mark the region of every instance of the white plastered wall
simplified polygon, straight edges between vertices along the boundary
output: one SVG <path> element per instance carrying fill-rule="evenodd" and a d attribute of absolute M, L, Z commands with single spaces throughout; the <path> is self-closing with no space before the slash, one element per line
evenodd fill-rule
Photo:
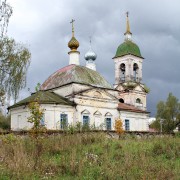
<path fill-rule="evenodd" d="M 125 128 L 125 119 L 128 119 L 129 121 L 130 127 L 130 131 L 149 131 L 149 127 L 148 122 L 149 118 L 149 114 L 145 113 L 130 112 L 126 111 L 120 111 L 120 117 L 123 122 L 124 130 Z"/>
<path fill-rule="evenodd" d="M 138 91 L 131 91 L 133 92 L 128 93 L 130 92 L 124 93 L 120 93 L 119 96 L 119 100 L 120 98 L 124 99 L 124 103 L 130 104 L 135 106 L 143 110 L 146 110 L 147 109 L 146 104 L 146 93 Z M 136 103 L 136 99 L 139 98 L 141 100 L 141 104 Z"/>
<path fill-rule="evenodd" d="M 117 86 L 120 82 L 120 66 L 123 62 L 125 64 L 126 68 L 125 74 L 126 80 L 130 80 L 130 77 L 134 76 L 133 75 L 133 64 L 136 63 L 137 63 L 139 68 L 138 72 L 138 76 L 141 80 L 142 78 L 142 63 L 143 59 L 132 55 L 127 55 L 125 56 L 114 58 L 115 66 L 115 86 Z"/>
<path fill-rule="evenodd" d="M 86 85 L 75 83 L 71 83 L 73 84 L 69 84 L 58 88 L 53 90 L 53 92 L 59 95 L 64 97 L 70 95 L 74 93 L 77 93 L 84 90 L 90 89 L 93 87 L 91 86 Z"/>
<path fill-rule="evenodd" d="M 60 105 L 46 105 L 45 104 L 41 105 L 41 108 L 44 109 L 44 117 L 45 125 L 47 129 L 51 129 L 53 130 L 60 129 L 60 114 L 67 114 L 68 116 L 68 124 L 73 124 L 74 122 L 74 116 L 75 110 L 74 108 L 70 106 Z M 16 131 L 17 130 L 27 130 L 31 128 L 32 128 L 33 124 L 28 122 L 28 117 L 30 117 L 30 113 L 27 107 L 21 106 L 20 107 L 11 109 L 10 111 L 11 115 L 11 129 Z"/>
<path fill-rule="evenodd" d="M 94 126 L 95 124 L 96 128 L 105 129 L 105 119 L 106 117 L 110 117 L 111 119 L 111 127 L 113 131 L 114 129 L 115 118 L 116 120 L 119 116 L 119 112 L 117 110 L 118 100 L 108 99 L 95 98 L 91 97 L 91 98 L 80 96 L 76 96 L 74 99 L 75 103 L 79 104 L 76 107 L 76 118 L 75 116 L 76 122 L 80 122 L 83 123 L 83 119 L 82 118 L 84 110 L 86 112 L 87 112 L 90 119 L 90 125 L 93 126 Z M 96 114 L 97 111 L 100 114 Z M 99 127 L 96 126 L 99 125 Z"/>

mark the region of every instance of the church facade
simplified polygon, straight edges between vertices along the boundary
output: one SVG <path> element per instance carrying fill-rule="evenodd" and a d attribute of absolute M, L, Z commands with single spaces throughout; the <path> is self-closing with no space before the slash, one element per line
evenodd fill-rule
<path fill-rule="evenodd" d="M 9 108 L 11 115 L 11 130 L 27 130 L 32 128 L 33 124 L 28 122 L 28 118 L 30 114 L 28 107 L 28 103 L 38 100 L 44 110 L 44 114 L 40 124 L 51 130 L 62 130 L 69 125 L 75 126 L 78 123 L 92 127 L 95 129 L 104 130 L 114 130 L 115 122 L 116 119 L 121 119 L 123 122 L 123 126 L 126 131 L 148 131 L 149 112 L 147 112 L 146 103 L 146 97 L 148 90 L 146 86 L 142 83 L 142 64 L 144 59 L 141 55 L 139 48 L 132 40 L 130 29 L 128 14 L 127 17 L 125 39 L 123 43 L 118 46 L 115 56 L 113 58 L 115 66 L 115 84 L 113 88 L 96 70 L 96 66 L 95 61 L 97 56 L 92 49 L 90 43 L 90 49 L 85 55 L 86 67 L 79 64 L 79 58 L 80 52 L 78 51 L 79 43 L 75 37 L 73 22 L 72 20 L 72 37 L 68 44 L 70 49 L 69 56 L 69 65 L 58 70 L 50 76 L 47 79 L 41 86 L 39 91 L 11 106 Z"/>

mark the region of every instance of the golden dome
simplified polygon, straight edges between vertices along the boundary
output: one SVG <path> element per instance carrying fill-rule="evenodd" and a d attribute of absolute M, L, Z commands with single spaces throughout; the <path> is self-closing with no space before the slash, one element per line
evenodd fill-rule
<path fill-rule="evenodd" d="M 74 36 L 73 36 L 69 42 L 68 43 L 68 47 L 72 50 L 77 50 L 78 46 L 79 48 L 79 43 Z"/>

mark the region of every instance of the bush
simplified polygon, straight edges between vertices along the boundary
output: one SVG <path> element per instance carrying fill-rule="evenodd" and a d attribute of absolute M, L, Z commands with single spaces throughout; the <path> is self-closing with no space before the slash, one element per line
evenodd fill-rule
<path fill-rule="evenodd" d="M 10 129 L 10 116 L 5 116 L 1 114 L 0 115 L 0 129 L 2 129 L 6 130 Z"/>

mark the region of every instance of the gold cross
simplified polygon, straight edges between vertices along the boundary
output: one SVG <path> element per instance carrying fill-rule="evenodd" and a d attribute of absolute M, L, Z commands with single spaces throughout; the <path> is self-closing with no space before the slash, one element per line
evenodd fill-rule
<path fill-rule="evenodd" d="M 70 23 L 72 24 L 72 35 L 74 38 L 74 24 L 75 20 L 73 18 Z"/>
<path fill-rule="evenodd" d="M 74 21 L 75 23 L 75 21 L 73 18 L 70 23 L 72 23 L 72 26 Z"/>

